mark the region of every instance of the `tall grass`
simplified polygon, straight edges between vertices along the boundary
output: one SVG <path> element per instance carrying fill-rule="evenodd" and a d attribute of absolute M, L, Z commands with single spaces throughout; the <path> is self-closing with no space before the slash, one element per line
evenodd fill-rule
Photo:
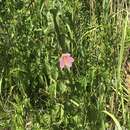
<path fill-rule="evenodd" d="M 129 45 L 129 29 L 127 24 L 128 22 L 128 2 L 123 0 L 73 0 L 38 0 L 40 1 L 32 0 L 19 1 L 11 0 L 2 0 L 0 3 L 0 80 L 0 129 L 19 130 L 97 130 L 116 129 L 120 130 L 124 128 L 130 129 L 130 119 L 128 101 L 129 103 L 128 93 L 123 80 L 123 66 L 126 49 Z M 59 58 L 61 54 L 66 52 L 70 53 L 74 57 L 75 61 L 70 71 L 65 69 L 61 71 L 59 67 Z"/>

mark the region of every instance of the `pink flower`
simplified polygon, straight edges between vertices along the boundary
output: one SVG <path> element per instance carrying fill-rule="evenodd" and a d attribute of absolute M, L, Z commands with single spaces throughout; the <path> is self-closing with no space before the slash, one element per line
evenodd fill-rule
<path fill-rule="evenodd" d="M 59 60 L 60 64 L 61 71 L 63 68 L 71 69 L 69 68 L 71 67 L 73 62 L 74 62 L 74 60 L 69 53 L 64 53 L 66 54 L 62 54 Z"/>

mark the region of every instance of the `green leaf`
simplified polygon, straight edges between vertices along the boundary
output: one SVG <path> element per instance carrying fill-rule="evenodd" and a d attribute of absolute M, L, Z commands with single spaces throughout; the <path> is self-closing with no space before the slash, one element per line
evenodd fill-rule
<path fill-rule="evenodd" d="M 112 118 L 112 119 L 115 123 L 116 127 L 117 125 L 118 130 L 122 130 L 122 129 L 119 122 L 114 115 L 113 115 L 107 111 L 104 110 L 103 112 Z"/>
<path fill-rule="evenodd" d="M 54 83 L 52 83 L 49 87 L 49 94 L 51 98 L 56 98 L 56 87 L 57 89 L 56 85 L 57 85 L 55 81 Z"/>
<path fill-rule="evenodd" d="M 1 77 L 0 80 L 0 93 L 1 95 L 2 83 L 2 78 L 4 77 Z"/>

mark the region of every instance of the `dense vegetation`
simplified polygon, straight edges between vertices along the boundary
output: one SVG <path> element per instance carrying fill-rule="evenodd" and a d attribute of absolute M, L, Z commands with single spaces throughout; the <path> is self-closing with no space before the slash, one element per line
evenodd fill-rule
<path fill-rule="evenodd" d="M 130 35 L 128 24 L 128 3 L 124 0 L 42 0 L 0 0 L 0 130 L 82 130 L 104 130 L 108 129 L 112 130 L 116 129 L 121 130 L 124 128 L 130 129 L 129 93 L 124 81 L 124 69 L 125 55 L 127 55 L 127 48 L 129 47 Z M 73 57 L 75 61 L 70 70 L 65 69 L 61 70 L 59 66 L 59 58 L 64 53 L 70 53 Z"/>

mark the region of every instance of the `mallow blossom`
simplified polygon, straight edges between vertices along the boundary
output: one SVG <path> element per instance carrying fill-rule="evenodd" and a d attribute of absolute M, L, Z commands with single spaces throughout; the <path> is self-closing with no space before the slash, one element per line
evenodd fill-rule
<path fill-rule="evenodd" d="M 59 60 L 60 64 L 61 71 L 63 68 L 71 69 L 69 68 L 71 67 L 73 62 L 74 62 L 74 58 L 72 57 L 71 56 L 69 53 L 66 53 L 62 54 Z"/>

